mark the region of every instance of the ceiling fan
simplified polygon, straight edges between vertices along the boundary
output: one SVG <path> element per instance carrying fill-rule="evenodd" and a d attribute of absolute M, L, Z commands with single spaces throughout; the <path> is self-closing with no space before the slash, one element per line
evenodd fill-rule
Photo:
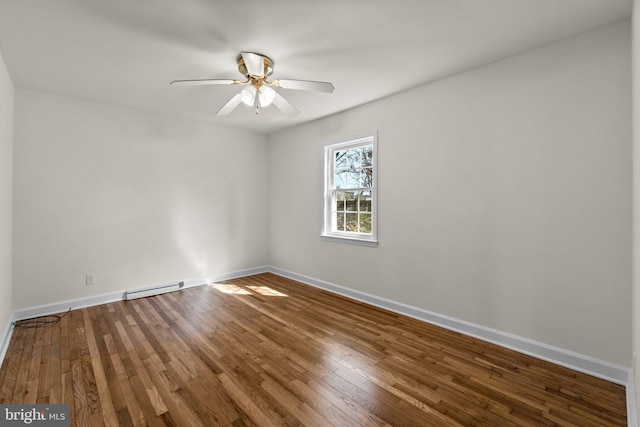
<path fill-rule="evenodd" d="M 260 109 L 272 104 L 288 116 L 293 117 L 301 113 L 274 89 L 286 89 L 312 91 L 331 93 L 336 89 L 331 83 L 326 82 L 299 80 L 287 80 L 283 79 L 270 81 L 266 79 L 273 73 L 274 62 L 268 57 L 261 54 L 250 52 L 241 52 L 237 58 L 238 69 L 244 76 L 246 80 L 220 79 L 178 80 L 174 80 L 169 84 L 182 85 L 244 85 L 246 86 L 215 113 L 222 116 L 227 115 L 242 103 L 256 109 L 256 114 L 259 114 Z"/>

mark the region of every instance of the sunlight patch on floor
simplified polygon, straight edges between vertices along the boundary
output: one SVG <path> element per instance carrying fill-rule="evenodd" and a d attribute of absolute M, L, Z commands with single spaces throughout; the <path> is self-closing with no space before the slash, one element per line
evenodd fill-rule
<path fill-rule="evenodd" d="M 244 295 L 253 295 L 248 291 L 236 285 L 226 284 L 211 284 L 212 287 L 220 292 L 229 294 Z"/>
<path fill-rule="evenodd" d="M 262 295 L 267 296 L 274 296 L 287 297 L 288 295 L 273 289 L 266 286 L 248 286 L 246 287 Z"/>
<path fill-rule="evenodd" d="M 271 288 L 267 286 L 246 286 L 246 288 L 233 284 L 218 283 L 214 283 L 209 285 L 218 291 L 224 293 L 228 294 L 241 295 L 255 295 L 250 291 L 252 291 L 261 295 L 266 296 L 288 297 L 288 295 Z"/>

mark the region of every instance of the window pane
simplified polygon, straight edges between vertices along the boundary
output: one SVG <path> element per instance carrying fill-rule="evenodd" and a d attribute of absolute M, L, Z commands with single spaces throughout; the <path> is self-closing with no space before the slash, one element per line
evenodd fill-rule
<path fill-rule="evenodd" d="M 373 186 L 373 172 L 372 167 L 367 167 L 362 170 L 361 175 L 361 180 L 362 184 L 361 187 L 368 188 L 372 188 Z"/>
<path fill-rule="evenodd" d="M 373 186 L 372 173 L 372 146 L 364 146 L 335 152 L 334 188 L 370 188 Z"/>
<path fill-rule="evenodd" d="M 350 172 L 348 178 L 348 185 L 352 188 L 359 188 L 360 186 L 359 172 L 358 171 L 350 170 Z"/>
<path fill-rule="evenodd" d="M 360 187 L 359 178 L 359 171 L 357 171 L 350 169 L 348 175 L 348 179 L 347 183 L 350 189 L 351 188 L 356 188 Z"/>
<path fill-rule="evenodd" d="M 369 145 L 361 148 L 361 158 L 362 166 L 365 167 L 370 167 L 372 166 L 373 158 L 372 153 L 373 155 L 373 150 L 372 146 Z"/>
<path fill-rule="evenodd" d="M 335 212 L 336 218 L 336 227 L 337 231 L 344 231 L 344 214 L 341 212 L 337 212 L 336 214 Z"/>
<path fill-rule="evenodd" d="M 336 172 L 334 185 L 336 189 L 344 188 L 348 188 L 347 185 L 347 172 L 343 172 L 341 173 L 337 173 Z"/>
<path fill-rule="evenodd" d="M 360 194 L 360 198 L 359 211 L 362 212 L 371 212 L 371 205 L 372 201 L 371 196 L 371 192 L 366 191 L 361 193 Z"/>
<path fill-rule="evenodd" d="M 353 170 L 349 170 L 346 175 L 347 179 L 346 180 L 346 187 L 344 188 L 359 188 L 357 175 L 354 175 L 354 174 Z"/>
<path fill-rule="evenodd" d="M 347 168 L 347 152 L 345 151 L 339 151 L 335 152 L 335 167 L 336 171 L 346 170 Z"/>
<path fill-rule="evenodd" d="M 358 214 L 356 213 L 348 213 L 344 216 L 346 216 L 345 227 L 345 231 L 354 232 L 358 232 Z"/>
<path fill-rule="evenodd" d="M 349 188 L 372 188 L 372 177 L 371 168 L 366 168 L 364 169 L 354 170 L 349 172 L 348 178 L 348 182 Z"/>
<path fill-rule="evenodd" d="M 358 196 L 359 192 L 347 192 L 349 193 L 345 193 L 346 197 L 345 203 L 346 209 L 346 211 L 351 212 L 357 212 Z"/>
<path fill-rule="evenodd" d="M 353 148 L 355 149 L 350 149 L 346 151 L 347 157 L 347 167 L 351 170 L 358 169 L 362 166 L 360 166 L 360 161 L 359 148 Z"/>
<path fill-rule="evenodd" d="M 351 210 L 347 207 L 356 200 L 356 193 L 352 192 L 336 191 L 336 210 L 338 211 Z"/>
<path fill-rule="evenodd" d="M 359 224 L 361 233 L 365 233 L 370 234 L 371 232 L 371 214 L 366 214 L 362 213 L 364 214 L 360 214 L 360 219 Z"/>

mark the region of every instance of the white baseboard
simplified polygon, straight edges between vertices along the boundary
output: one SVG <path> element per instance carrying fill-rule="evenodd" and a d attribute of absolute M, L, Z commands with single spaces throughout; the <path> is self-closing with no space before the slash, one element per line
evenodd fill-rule
<path fill-rule="evenodd" d="M 394 301 L 341 286 L 321 280 L 271 266 L 270 272 L 285 277 L 381 308 L 410 317 L 489 342 L 547 361 L 628 387 L 630 380 L 630 369 L 625 367 L 577 353 L 472 323 Z"/>
<path fill-rule="evenodd" d="M 16 320 L 23 320 L 65 312 L 71 309 L 77 309 L 109 303 L 124 299 L 123 298 L 124 291 L 86 297 L 49 304 L 42 305 L 23 309 L 16 310 L 14 316 Z"/>
<path fill-rule="evenodd" d="M 28 319 L 64 312 L 70 309 L 78 309 L 123 300 L 126 289 L 120 291 L 70 300 L 23 309 L 14 311 L 14 319 L 19 320 Z M 221 274 L 185 280 L 183 289 L 231 279 L 241 277 L 262 273 L 269 271 L 269 267 L 263 266 Z M 148 287 L 139 288 L 144 289 Z"/>
<path fill-rule="evenodd" d="M 13 323 L 15 320 L 15 315 L 16 314 L 12 313 L 7 322 L 2 332 L 1 338 L 0 357 L 0 365 L 3 363 L 9 344 L 12 335 L 13 327 Z"/>

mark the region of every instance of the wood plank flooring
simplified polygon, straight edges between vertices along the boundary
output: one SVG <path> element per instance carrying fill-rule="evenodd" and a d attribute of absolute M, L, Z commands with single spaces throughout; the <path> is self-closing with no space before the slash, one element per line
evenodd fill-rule
<path fill-rule="evenodd" d="M 69 403 L 72 426 L 296 426 L 467 426 L 478 425 L 603 426 L 626 425 L 625 391 L 624 387 L 446 330 L 335 295 L 271 274 L 263 274 L 137 300 L 118 302 L 69 312 L 59 323 L 31 329 L 15 328 L 0 374 L 0 403 Z"/>

